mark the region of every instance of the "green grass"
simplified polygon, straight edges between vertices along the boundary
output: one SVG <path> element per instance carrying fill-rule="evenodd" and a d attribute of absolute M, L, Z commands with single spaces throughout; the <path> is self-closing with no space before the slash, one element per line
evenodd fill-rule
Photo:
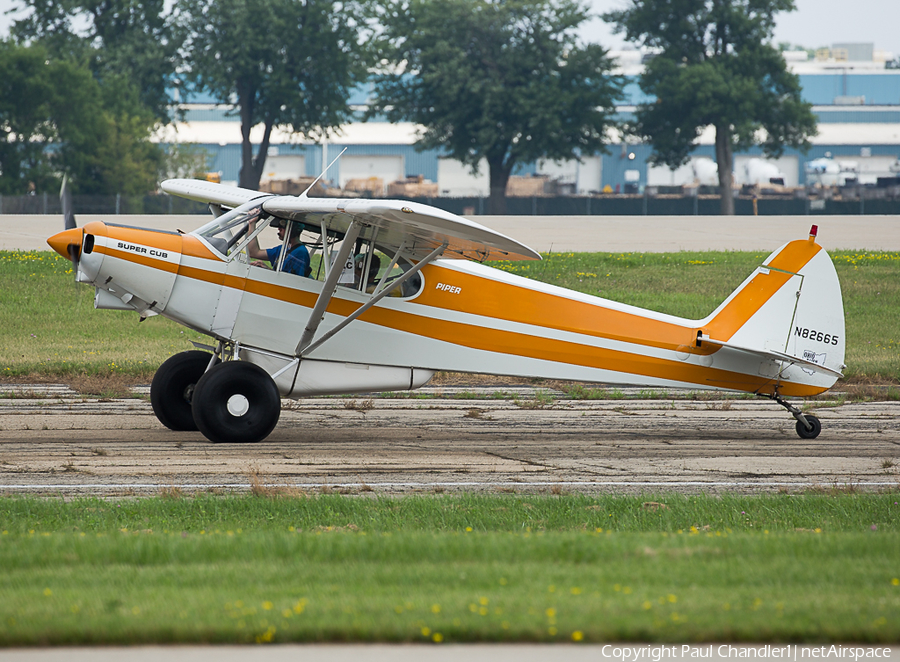
<path fill-rule="evenodd" d="M 896 642 L 900 633 L 900 508 L 897 494 L 787 496 L 668 496 L 649 501 L 640 497 L 530 496 L 351 497 L 332 495 L 300 498 L 214 497 L 60 501 L 18 498 L 0 499 L 0 595 L 0 645 L 177 643 L 190 642 L 428 641 L 855 642 Z"/>
<path fill-rule="evenodd" d="M 117 376 L 148 381 L 159 364 L 172 354 L 190 348 L 188 340 L 209 341 L 205 337 L 157 316 L 139 324 L 135 313 L 93 310 L 93 288 L 73 282 L 70 262 L 52 252 L 0 252 L 0 375 L 18 378 L 34 375 L 63 380 L 80 374 Z M 661 254 L 638 253 L 616 254 L 549 254 L 540 262 L 498 263 L 498 267 L 533 279 L 688 318 L 701 318 L 713 311 L 753 270 L 766 255 L 752 252 L 684 252 Z M 900 382 L 900 256 L 900 252 L 832 252 L 842 285 L 846 317 L 848 378 Z"/>
<path fill-rule="evenodd" d="M 140 323 L 137 314 L 123 311 L 96 311 L 93 306 L 94 288 L 74 281 L 71 263 L 54 252 L 0 252 L 0 376 L 16 377 L 33 375 L 64 380 L 77 375 L 117 375 L 148 380 L 162 362 L 172 354 L 191 348 L 189 340 L 210 343 L 207 337 L 160 317 L 152 317 Z"/>

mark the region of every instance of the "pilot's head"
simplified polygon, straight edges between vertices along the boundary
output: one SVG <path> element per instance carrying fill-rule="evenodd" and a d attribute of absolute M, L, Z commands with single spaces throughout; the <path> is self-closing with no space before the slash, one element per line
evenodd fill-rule
<path fill-rule="evenodd" d="M 280 240 L 284 239 L 288 221 L 282 219 L 278 219 L 274 223 L 278 231 L 278 236 Z M 290 236 L 292 242 L 302 233 L 302 227 L 300 223 L 291 223 Z"/>
<path fill-rule="evenodd" d="M 380 259 L 378 255 L 373 255 L 369 266 L 368 277 L 370 279 L 376 276 L 380 268 Z M 357 277 L 361 275 L 365 264 L 366 256 L 365 254 L 361 253 L 354 258 L 354 270 Z"/>

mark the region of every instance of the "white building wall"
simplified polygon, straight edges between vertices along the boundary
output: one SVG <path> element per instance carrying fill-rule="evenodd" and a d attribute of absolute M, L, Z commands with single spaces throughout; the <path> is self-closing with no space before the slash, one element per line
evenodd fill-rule
<path fill-rule="evenodd" d="M 887 156 L 880 155 L 868 156 L 854 156 L 834 155 L 834 161 L 840 164 L 845 164 L 849 166 L 854 166 L 858 174 L 858 180 L 860 184 L 876 184 L 879 177 L 888 177 L 897 176 L 897 173 L 891 171 L 891 166 L 896 163 L 896 159 L 893 155 Z"/>
<path fill-rule="evenodd" d="M 393 182 L 405 178 L 403 155 L 357 155 L 351 156 L 345 155 L 338 161 L 339 173 L 339 184 L 343 188 L 350 179 L 366 179 L 374 177 L 381 178 L 386 189 L 387 185 Z"/>
<path fill-rule="evenodd" d="M 267 157 L 261 178 L 261 181 L 295 179 L 305 176 L 305 157 L 302 155 L 291 154 L 287 155 L 275 154 L 270 153 Z"/>
<path fill-rule="evenodd" d="M 478 174 L 473 176 L 470 167 L 456 160 L 448 158 L 438 158 L 438 188 L 440 196 L 455 197 L 489 197 L 490 184 L 488 164 L 484 159 L 480 164 Z"/>
<path fill-rule="evenodd" d="M 788 187 L 795 187 L 799 185 L 799 172 L 800 164 L 797 156 L 783 156 L 779 158 L 771 159 L 767 159 L 760 156 L 739 155 L 735 157 L 734 167 L 735 177 L 735 183 L 742 185 L 748 183 L 745 167 L 751 159 L 758 159 L 768 164 L 774 165 L 784 176 L 784 185 Z"/>
<path fill-rule="evenodd" d="M 691 162 L 674 169 L 664 165 L 648 165 L 647 174 L 647 186 L 677 186 L 690 184 L 694 182 L 695 177 L 693 168 Z"/>
<path fill-rule="evenodd" d="M 600 156 L 584 157 L 581 161 L 573 160 L 558 162 L 541 160 L 537 164 L 536 173 L 546 175 L 563 183 L 574 185 L 576 194 L 587 194 L 601 191 L 602 164 Z"/>

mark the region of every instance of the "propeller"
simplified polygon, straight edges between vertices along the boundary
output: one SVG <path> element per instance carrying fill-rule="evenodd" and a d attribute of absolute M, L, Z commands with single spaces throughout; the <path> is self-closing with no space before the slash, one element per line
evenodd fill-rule
<path fill-rule="evenodd" d="M 71 193 L 67 185 L 67 175 L 64 175 L 60 193 L 60 198 L 62 210 L 64 218 L 64 226 L 65 230 L 71 230 L 76 228 L 77 224 L 74 216 Z M 73 265 L 73 270 L 77 274 L 81 250 L 81 241 L 77 243 L 72 242 L 67 245 L 67 253 Z"/>
<path fill-rule="evenodd" d="M 74 271 L 77 276 L 83 238 L 83 230 L 78 229 L 72 208 L 71 194 L 67 185 L 67 176 L 64 177 L 60 193 L 60 198 L 64 219 L 64 230 L 48 239 L 48 243 L 56 252 L 72 261 Z"/>
<path fill-rule="evenodd" d="M 62 210 L 64 217 L 64 229 L 68 230 L 77 227 L 73 209 L 71 193 L 67 186 L 67 175 L 64 175 L 60 193 L 60 198 Z"/>

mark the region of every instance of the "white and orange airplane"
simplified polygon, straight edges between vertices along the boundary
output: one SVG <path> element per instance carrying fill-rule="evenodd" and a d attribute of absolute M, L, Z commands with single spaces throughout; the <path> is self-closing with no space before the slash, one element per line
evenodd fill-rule
<path fill-rule="evenodd" d="M 174 430 L 199 430 L 213 442 L 256 442 L 268 436 L 279 420 L 281 398 L 419 388 L 440 370 L 600 383 L 742 391 L 773 399 L 792 413 L 800 438 L 816 438 L 822 424 L 784 399 L 789 396 L 812 396 L 828 390 L 841 375 L 845 351 L 844 315 L 839 281 L 829 256 L 816 242 L 816 225 L 807 238 L 790 242 L 770 255 L 724 303 L 702 321 L 680 318 L 537 282 L 486 266 L 492 260 L 541 259 L 537 252 L 484 226 L 436 208 L 404 201 L 281 196 L 196 180 L 168 180 L 161 185 L 166 192 L 208 204 L 214 218 L 198 230 L 184 234 L 93 221 L 78 229 L 70 217 L 66 230 L 47 240 L 57 252 L 74 260 L 76 280 L 96 287 L 95 307 L 164 316 L 214 339 L 216 344 L 173 355 L 158 369 L 151 386 L 151 404 L 161 423 Z M 284 249 L 267 269 L 256 259 L 274 225 L 283 227 Z M 312 270 L 300 275 L 284 269 L 289 250 L 299 242 L 307 246 Z"/>

